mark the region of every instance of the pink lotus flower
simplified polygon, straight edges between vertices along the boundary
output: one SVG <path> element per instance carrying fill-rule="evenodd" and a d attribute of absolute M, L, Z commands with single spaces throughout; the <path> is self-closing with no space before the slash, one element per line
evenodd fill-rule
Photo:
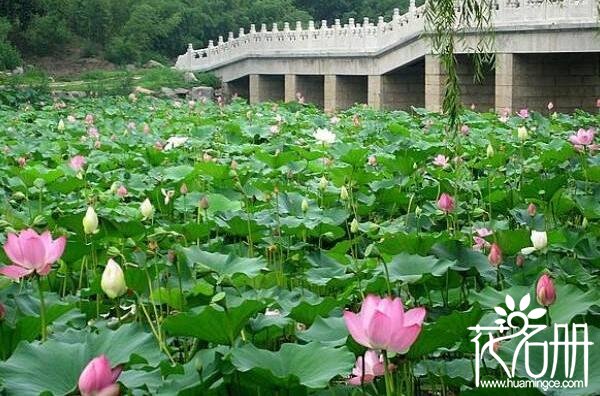
<path fill-rule="evenodd" d="M 586 130 L 581 127 L 576 134 L 569 136 L 569 140 L 573 145 L 575 149 L 579 151 L 583 151 L 587 147 L 591 146 L 594 140 L 596 131 L 592 128 Z"/>
<path fill-rule="evenodd" d="M 92 126 L 88 130 L 88 136 L 94 139 L 98 139 L 99 137 L 99 133 L 97 128 Z"/>
<path fill-rule="evenodd" d="M 536 215 L 537 209 L 536 205 L 532 203 L 531 202 L 528 206 L 527 210 L 529 215 L 532 217 Z"/>
<path fill-rule="evenodd" d="M 479 228 L 475 229 L 476 234 L 480 237 L 484 238 L 493 234 L 493 231 L 488 229 L 484 227 L 485 228 Z"/>
<path fill-rule="evenodd" d="M 19 235 L 10 233 L 4 246 L 4 250 L 7 256 L 11 261 L 13 265 L 5 266 L 0 269 L 1 274 L 16 280 L 35 272 L 40 275 L 47 275 L 51 269 L 52 264 L 58 260 L 62 255 L 64 251 L 67 239 L 63 236 L 53 240 L 49 230 L 40 235 L 33 229 L 22 230 Z"/>
<path fill-rule="evenodd" d="M 104 355 L 100 356 L 92 359 L 84 369 L 79 377 L 78 386 L 82 396 L 115 396 L 119 395 L 120 390 L 119 386 L 116 382 L 121 373 L 122 369 L 118 366 L 112 370 L 108 358 Z"/>
<path fill-rule="evenodd" d="M 493 267 L 499 267 L 503 260 L 502 253 L 501 249 L 497 243 L 493 243 L 491 246 L 490 252 L 488 256 L 488 259 L 490 263 Z"/>
<path fill-rule="evenodd" d="M 483 238 L 478 236 L 473 236 L 474 241 L 474 245 L 472 247 L 473 250 L 477 251 L 481 251 L 490 246 L 490 243 L 488 242 Z"/>
<path fill-rule="evenodd" d="M 69 162 L 69 166 L 76 172 L 78 172 L 82 170 L 84 165 L 86 164 L 86 158 L 81 155 L 75 155 L 77 156 L 72 157 Z"/>
<path fill-rule="evenodd" d="M 464 136 L 465 134 L 465 136 L 469 134 L 470 129 L 468 125 L 462 125 L 460 129 L 460 131 Z"/>
<path fill-rule="evenodd" d="M 85 117 L 85 123 L 89 125 L 92 125 L 94 122 L 94 116 L 91 114 L 87 114 Z"/>
<path fill-rule="evenodd" d="M 432 163 L 434 164 L 432 165 L 438 166 L 445 169 L 446 168 L 449 166 L 449 158 L 441 154 L 438 154 L 434 159 Z"/>
<path fill-rule="evenodd" d="M 527 108 L 523 108 L 518 112 L 517 113 L 518 116 L 524 119 L 529 117 L 529 112 Z"/>
<path fill-rule="evenodd" d="M 536 298 L 539 304 L 546 307 L 554 303 L 556 299 L 556 290 L 553 282 L 551 278 L 547 274 L 543 274 L 540 278 L 537 283 L 536 290 Z"/>
<path fill-rule="evenodd" d="M 499 119 L 501 122 L 505 123 L 508 121 L 508 117 L 510 112 L 509 109 L 505 108 L 504 108 L 501 112 Z"/>
<path fill-rule="evenodd" d="M 127 197 L 128 192 L 127 188 L 123 185 L 120 185 L 116 191 L 116 195 L 121 198 L 124 198 L 126 195 Z"/>
<path fill-rule="evenodd" d="M 415 308 L 405 312 L 401 298 L 387 297 L 383 298 L 373 295 L 368 295 L 363 302 L 361 309 L 358 314 L 348 311 L 344 311 L 344 319 L 349 332 L 356 342 L 370 349 L 385 350 L 402 354 L 406 353 L 419 335 L 426 313 L 424 308 Z"/>
<path fill-rule="evenodd" d="M 385 369 L 384 365 L 376 351 L 370 350 L 365 353 L 364 357 L 362 356 L 358 357 L 356 361 L 355 366 L 352 371 L 352 375 L 347 382 L 352 385 L 359 386 L 365 383 L 370 383 L 377 377 L 385 374 Z"/>
<path fill-rule="evenodd" d="M 455 207 L 455 202 L 453 197 L 446 193 L 442 193 L 437 202 L 438 208 L 445 212 L 445 213 L 449 213 L 453 211 Z"/>
<path fill-rule="evenodd" d="M 552 101 L 550 101 L 547 105 L 548 110 L 551 111 L 554 107 L 554 105 Z"/>
<path fill-rule="evenodd" d="M 24 167 L 26 165 L 27 161 L 28 160 L 24 157 L 18 157 L 17 162 L 20 167 Z"/>

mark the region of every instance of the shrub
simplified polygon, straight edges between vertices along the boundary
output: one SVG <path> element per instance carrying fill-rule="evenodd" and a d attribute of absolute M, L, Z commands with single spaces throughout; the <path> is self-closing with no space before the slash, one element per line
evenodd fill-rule
<path fill-rule="evenodd" d="M 4 41 L 0 41 L 0 70 L 11 70 L 20 65 L 21 63 L 21 58 L 19 52 L 9 43 Z"/>
<path fill-rule="evenodd" d="M 71 40 L 71 34 L 63 19 L 56 15 L 47 15 L 36 17 L 32 22 L 26 33 L 27 46 L 28 50 L 37 55 L 46 55 L 54 53 L 63 48 Z"/>
<path fill-rule="evenodd" d="M 106 49 L 105 58 L 111 62 L 118 64 L 136 63 L 140 59 L 140 54 L 135 44 L 127 40 L 126 38 L 118 36 L 111 40 Z"/>

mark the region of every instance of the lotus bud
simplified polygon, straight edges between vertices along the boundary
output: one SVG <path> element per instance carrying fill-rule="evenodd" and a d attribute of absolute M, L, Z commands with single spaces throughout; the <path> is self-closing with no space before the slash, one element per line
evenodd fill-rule
<path fill-rule="evenodd" d="M 470 128 L 466 125 L 462 125 L 460 129 L 460 132 L 464 135 L 468 135 L 470 130 Z"/>
<path fill-rule="evenodd" d="M 520 268 L 523 267 L 523 266 L 525 262 L 525 257 L 522 255 L 520 254 L 516 256 L 515 262 L 516 266 Z"/>
<path fill-rule="evenodd" d="M 24 167 L 26 165 L 27 161 L 28 160 L 24 157 L 19 157 L 17 160 L 17 162 L 20 167 Z"/>
<path fill-rule="evenodd" d="M 415 216 L 418 217 L 422 214 L 422 209 L 421 207 L 417 205 L 415 208 Z"/>
<path fill-rule="evenodd" d="M 359 230 L 359 224 L 356 218 L 354 218 L 351 223 L 350 226 L 350 231 L 353 233 L 357 233 Z"/>
<path fill-rule="evenodd" d="M 124 294 L 127 290 L 124 274 L 122 269 L 117 262 L 110 258 L 103 272 L 101 280 L 101 287 L 104 292 L 109 298 L 113 299 L 119 297 Z"/>
<path fill-rule="evenodd" d="M 518 128 L 517 132 L 519 140 L 523 141 L 527 140 L 529 135 L 527 130 L 525 126 L 522 126 Z"/>
<path fill-rule="evenodd" d="M 154 208 L 149 199 L 147 197 L 142 203 L 140 206 L 140 212 L 144 218 L 145 219 L 147 219 L 153 217 L 154 212 Z"/>
<path fill-rule="evenodd" d="M 488 158 L 490 158 L 494 156 L 495 152 L 493 146 L 490 144 L 488 144 L 486 152 Z"/>
<path fill-rule="evenodd" d="M 554 107 L 554 105 L 552 101 L 550 101 L 547 106 L 548 110 L 551 111 Z"/>
<path fill-rule="evenodd" d="M 340 190 L 340 198 L 343 202 L 344 201 L 348 200 L 349 196 L 348 190 L 347 189 L 345 185 L 343 185 Z"/>
<path fill-rule="evenodd" d="M 64 131 L 65 129 L 65 124 L 63 120 L 64 119 L 60 119 L 57 126 L 57 130 L 60 131 Z"/>
<path fill-rule="evenodd" d="M 183 183 L 180 187 L 180 193 L 183 195 L 187 195 L 189 191 L 187 186 L 186 183 Z"/>
<path fill-rule="evenodd" d="M 587 217 L 584 217 L 582 223 L 582 228 L 585 228 L 583 229 L 587 228 L 589 223 Z"/>
<path fill-rule="evenodd" d="M 82 222 L 83 223 L 83 227 L 85 234 L 94 234 L 98 232 L 98 218 L 96 212 L 92 206 L 88 206 L 87 210 Z"/>
<path fill-rule="evenodd" d="M 199 204 L 200 209 L 205 210 L 209 208 L 209 202 L 206 196 L 204 196 L 200 199 Z"/>
<path fill-rule="evenodd" d="M 370 155 L 368 158 L 368 165 L 373 166 L 377 166 L 378 162 L 377 161 L 377 157 L 374 155 Z"/>
<path fill-rule="evenodd" d="M 531 202 L 528 206 L 527 210 L 529 215 L 532 217 L 536 215 L 537 209 L 536 205 L 532 203 Z"/>
<path fill-rule="evenodd" d="M 495 341 L 497 342 L 494 342 L 492 348 L 493 346 L 493 350 L 496 354 L 500 349 L 501 345 L 499 341 Z"/>
<path fill-rule="evenodd" d="M 309 203 L 307 199 L 305 197 L 302 201 L 301 206 L 302 212 L 306 213 L 308 211 L 309 207 Z"/>
<path fill-rule="evenodd" d="M 536 290 L 536 298 L 539 304 L 543 306 L 547 307 L 555 302 L 556 298 L 556 291 L 553 280 L 546 274 L 543 274 L 540 278 L 537 283 Z"/>
<path fill-rule="evenodd" d="M 544 231 L 541 232 L 533 230 L 531 232 L 531 238 L 530 238 L 534 248 L 537 250 L 541 250 L 547 247 L 547 233 Z"/>
<path fill-rule="evenodd" d="M 319 182 L 319 187 L 321 190 L 325 190 L 326 189 L 328 185 L 328 180 L 324 177 L 326 176 L 322 176 Z"/>
<path fill-rule="evenodd" d="M 438 208 L 442 210 L 443 212 L 448 213 L 452 212 L 453 211 L 455 206 L 455 202 L 453 197 L 446 193 L 442 193 L 439 198 L 437 202 Z"/>
<path fill-rule="evenodd" d="M 494 242 L 491 246 L 489 256 L 488 254 L 488 259 L 490 263 L 493 267 L 499 267 L 503 260 L 502 256 L 502 252 L 498 244 Z"/>
<path fill-rule="evenodd" d="M 116 382 L 121 372 L 121 368 L 117 367 L 112 370 L 108 359 L 104 354 L 91 360 L 82 372 L 78 381 L 78 387 L 82 396 L 115 396 L 119 395 L 120 391 L 119 385 Z"/>

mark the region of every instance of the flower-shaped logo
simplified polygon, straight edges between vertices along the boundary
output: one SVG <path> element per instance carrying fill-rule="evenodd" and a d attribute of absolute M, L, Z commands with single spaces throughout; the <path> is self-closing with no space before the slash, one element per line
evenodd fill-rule
<path fill-rule="evenodd" d="M 520 300 L 518 310 L 516 310 L 515 300 L 510 295 L 506 295 L 505 300 L 505 304 L 508 310 L 508 311 L 502 307 L 499 306 L 493 307 L 499 318 L 494 321 L 502 330 L 499 330 L 502 332 L 511 328 L 526 328 L 529 322 L 529 319 L 534 320 L 543 317 L 546 313 L 546 308 L 535 308 L 531 310 L 526 314 L 524 313 L 530 305 L 531 299 L 529 294 L 525 294 Z M 523 320 L 522 324 L 518 324 L 513 323 L 513 319 L 517 318 L 517 317 Z M 510 327 L 505 328 L 505 324 Z"/>

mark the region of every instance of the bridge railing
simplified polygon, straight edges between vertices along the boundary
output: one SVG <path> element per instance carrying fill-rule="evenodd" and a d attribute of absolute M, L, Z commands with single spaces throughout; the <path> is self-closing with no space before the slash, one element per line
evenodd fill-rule
<path fill-rule="evenodd" d="M 425 6 L 416 7 L 415 0 L 411 0 L 408 12 L 403 15 L 395 8 L 391 21 L 386 22 L 382 16 L 375 23 L 365 18 L 360 23 L 351 18 L 343 26 L 338 18 L 332 26 L 327 26 L 327 21 L 322 21 L 318 28 L 312 20 L 305 29 L 299 21 L 293 28 L 286 22 L 283 27 L 273 24 L 270 31 L 264 23 L 258 29 L 253 24 L 247 34 L 242 27 L 237 37 L 231 31 L 225 41 L 221 35 L 216 44 L 211 39 L 207 48 L 196 50 L 190 44 L 186 53 L 178 57 L 176 68 L 183 70 L 210 70 L 241 59 L 256 57 L 301 57 L 306 55 L 327 57 L 346 56 L 368 56 L 389 47 L 416 38 L 425 31 Z M 535 28 L 541 25 L 547 26 L 569 24 L 594 23 L 598 17 L 596 0 L 494 0 L 492 23 L 495 28 Z"/>

